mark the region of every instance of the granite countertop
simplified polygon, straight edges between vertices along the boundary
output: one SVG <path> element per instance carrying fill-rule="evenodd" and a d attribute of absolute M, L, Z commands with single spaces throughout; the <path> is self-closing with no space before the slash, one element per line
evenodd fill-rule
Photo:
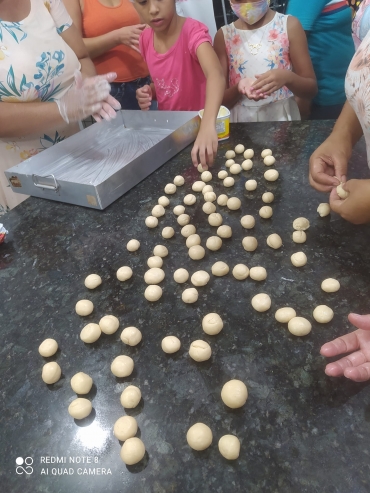
<path fill-rule="evenodd" d="M 172 210 L 188 192 L 199 175 L 190 162 L 190 146 L 104 211 L 100 211 L 32 198 L 1 218 L 10 234 L 0 249 L 1 402 L 0 483 L 3 492 L 107 492 L 164 493 L 175 492 L 368 493 L 370 489 L 370 386 L 324 375 L 325 360 L 318 354 L 321 344 L 352 329 L 347 319 L 348 312 L 369 313 L 370 279 L 370 226 L 354 226 L 333 215 L 321 219 L 316 212 L 318 204 L 329 199 L 308 186 L 307 165 L 310 154 L 330 134 L 332 122 L 232 124 L 230 140 L 220 144 L 212 184 L 217 194 L 224 193 L 242 198 L 242 210 L 233 212 L 217 206 L 227 224 L 233 227 L 233 237 L 217 252 L 208 251 L 202 261 L 191 261 Z M 173 271 L 182 266 L 192 273 L 201 269 L 209 271 L 216 260 L 224 260 L 231 268 L 238 263 L 265 266 L 269 275 L 265 281 L 236 281 L 230 273 L 222 279 L 212 276 L 208 285 L 199 289 L 199 299 L 193 306 L 182 303 L 181 292 L 191 284 L 177 285 L 172 279 Z M 127 468 L 120 458 L 120 443 L 112 434 L 113 423 L 125 413 L 136 417 L 147 452 L 143 462 Z M 215 173 L 224 165 L 224 152 L 240 143 L 255 150 L 254 169 L 237 176 L 234 188 L 225 189 Z M 148 303 L 143 296 L 146 262 L 156 244 L 165 244 L 170 252 L 164 263 L 163 298 L 157 303 Z M 68 404 L 76 397 L 69 384 L 71 376 L 82 370 L 95 380 L 88 398 L 93 402 L 93 414 L 82 422 L 74 421 L 67 412 Z M 38 353 L 38 345 L 48 336 L 57 339 L 60 348 L 54 358 L 62 367 L 62 379 L 54 385 L 45 385 L 40 378 L 44 359 Z M 165 187 L 178 174 L 185 176 L 185 185 L 177 190 L 158 228 L 149 231 L 143 223 Z M 312 320 L 312 332 L 304 338 L 296 338 L 273 317 L 277 307 L 292 305 L 298 314 Z M 105 313 L 119 317 L 121 326 L 115 335 L 103 335 L 95 344 L 84 345 L 78 335 L 87 322 L 97 322 Z M 244 408 L 230 411 L 222 402 L 219 394 L 224 383 L 234 377 L 245 381 L 250 395 Z M 213 430 L 213 445 L 203 453 L 191 451 L 186 442 L 186 430 L 197 421 L 205 422 Z M 236 434 L 242 443 L 239 460 L 229 462 L 219 454 L 217 443 L 221 435 Z M 203 241 L 216 233 L 203 211 L 198 193 L 197 205 L 186 207 Z M 112 361 L 118 354 L 129 354 L 135 361 L 134 373 L 126 379 L 115 378 L 109 369 Z M 273 149 L 280 178 L 276 183 L 265 183 L 260 152 L 265 147 Z M 212 345 L 212 358 L 206 363 L 194 363 L 186 353 L 191 342 L 202 338 Z M 143 398 L 138 408 L 125 411 L 120 403 L 120 393 L 129 383 L 140 387 Z M 296 245 L 291 241 L 292 221 L 302 215 L 312 222 L 305 245 Z M 364 141 L 359 143 L 353 155 L 350 176 L 369 177 Z M 208 336 L 202 332 L 201 319 L 209 312 L 218 312 L 224 321 L 224 330 L 217 336 Z M 143 340 L 137 347 L 126 347 L 120 340 L 121 328 L 133 325 L 142 330 Z M 275 194 L 273 219 L 263 220 L 258 216 L 262 193 L 268 189 Z M 325 325 L 314 322 L 311 311 L 319 304 L 327 304 L 336 312 L 333 321 Z M 270 293 L 273 307 L 266 313 L 256 313 L 249 301 L 258 292 Z M 176 355 L 165 355 L 159 346 L 163 337 L 171 334 L 179 337 L 183 346 Z M 75 301 L 85 298 L 94 301 L 94 313 L 84 319 L 74 312 Z M 320 289 L 321 281 L 330 276 L 341 281 L 341 291 L 329 295 Z M 100 274 L 104 282 L 95 291 L 86 290 L 83 279 L 91 272 Z M 292 253 L 303 249 L 309 261 L 303 269 L 294 268 L 289 260 Z M 250 233 L 256 236 L 260 245 L 254 253 L 245 252 L 240 241 Z M 16 458 L 32 458 L 33 474 L 17 474 Z M 121 284 L 114 273 L 123 265 L 130 265 L 135 273 L 131 280 Z M 245 232 L 238 221 L 246 213 L 257 217 L 253 233 Z M 266 237 L 273 232 L 281 235 L 284 245 L 279 251 L 266 246 Z M 134 237 L 142 242 L 139 252 L 127 252 L 126 243 Z M 244 181 L 252 177 L 258 179 L 257 191 L 245 192 Z M 163 226 L 174 226 L 176 235 L 165 241 L 160 234 Z"/>

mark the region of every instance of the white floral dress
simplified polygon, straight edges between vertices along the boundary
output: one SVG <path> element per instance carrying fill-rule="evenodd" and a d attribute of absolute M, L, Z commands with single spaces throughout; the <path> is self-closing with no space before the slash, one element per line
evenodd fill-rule
<path fill-rule="evenodd" d="M 31 8 L 30 13 L 22 22 L 7 22 L 0 19 L 0 103 L 25 103 L 54 101 L 64 95 L 73 83 L 75 70 L 80 70 L 80 63 L 74 52 L 62 38 L 60 34 L 71 26 L 72 21 L 65 8 L 62 0 L 30 0 Z M 26 198 L 26 196 L 13 193 L 9 187 L 4 174 L 5 170 L 57 143 L 79 130 L 78 124 L 67 125 L 63 124 L 59 127 L 45 129 L 45 133 L 14 140 L 0 139 L 0 204 L 13 208 Z"/>

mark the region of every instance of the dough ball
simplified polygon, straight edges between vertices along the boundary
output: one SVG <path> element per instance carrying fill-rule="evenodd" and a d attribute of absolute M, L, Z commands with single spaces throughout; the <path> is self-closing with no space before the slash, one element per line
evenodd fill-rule
<path fill-rule="evenodd" d="M 235 379 L 233 379 L 224 384 L 221 393 L 221 398 L 225 405 L 233 409 L 240 408 L 245 404 L 248 397 L 248 393 L 246 385 L 242 381 Z"/>
<path fill-rule="evenodd" d="M 277 180 L 279 176 L 279 172 L 275 169 L 268 169 L 264 174 L 264 178 L 268 181 L 273 182 Z"/>
<path fill-rule="evenodd" d="M 329 215 L 331 211 L 330 205 L 327 203 L 320 203 L 317 209 L 318 214 L 319 212 L 320 217 L 325 217 Z"/>
<path fill-rule="evenodd" d="M 134 361 L 128 356 L 124 355 L 120 355 L 114 359 L 111 365 L 111 370 L 113 374 L 117 377 L 126 377 L 132 374 L 134 367 Z"/>
<path fill-rule="evenodd" d="M 251 268 L 249 274 L 251 279 L 258 281 L 261 281 L 266 279 L 267 277 L 267 272 L 265 268 L 260 266 L 256 266 Z"/>
<path fill-rule="evenodd" d="M 250 159 L 254 157 L 254 153 L 253 149 L 246 149 L 244 152 L 243 157 L 244 155 L 244 159 Z"/>
<path fill-rule="evenodd" d="M 220 333 L 223 328 L 223 322 L 220 316 L 216 313 L 209 313 L 203 318 L 202 323 L 202 327 L 205 333 L 209 335 L 216 335 Z"/>
<path fill-rule="evenodd" d="M 163 206 L 158 204 L 159 205 L 154 206 L 152 210 L 152 216 L 157 218 L 161 217 L 165 215 L 165 210 Z"/>
<path fill-rule="evenodd" d="M 93 311 L 94 307 L 93 303 L 89 300 L 81 300 L 76 303 L 75 309 L 77 314 L 81 316 L 86 316 L 90 315 Z"/>
<path fill-rule="evenodd" d="M 141 342 L 142 338 L 142 334 L 140 330 L 135 327 L 131 326 L 130 327 L 126 327 L 122 332 L 120 337 L 122 342 L 130 346 L 135 346 Z"/>
<path fill-rule="evenodd" d="M 38 350 L 40 355 L 44 357 L 49 357 L 53 355 L 57 352 L 58 348 L 58 344 L 56 340 L 49 338 L 43 341 L 40 345 Z"/>
<path fill-rule="evenodd" d="M 131 278 L 133 274 L 133 272 L 131 268 L 127 266 L 123 266 L 117 270 L 116 276 L 119 281 L 125 281 Z"/>
<path fill-rule="evenodd" d="M 95 323 L 90 323 L 83 328 L 80 334 L 80 338 L 83 342 L 88 343 L 93 343 L 97 341 L 101 335 L 101 330 L 99 325 Z"/>
<path fill-rule="evenodd" d="M 262 201 L 265 203 L 272 203 L 274 200 L 274 194 L 270 192 L 265 192 L 262 196 Z"/>
<path fill-rule="evenodd" d="M 213 437 L 211 429 L 206 425 L 202 423 L 196 423 L 189 429 L 186 436 L 188 444 L 191 448 L 195 450 L 200 451 L 207 449 L 211 445 Z"/>
<path fill-rule="evenodd" d="M 235 197 L 230 197 L 232 198 L 228 199 L 227 204 L 228 209 L 232 210 L 236 210 L 240 209 L 241 205 L 241 202 L 239 198 Z"/>
<path fill-rule="evenodd" d="M 257 181 L 253 179 L 252 179 L 245 181 L 245 189 L 248 191 L 252 191 L 256 190 L 257 186 Z"/>
<path fill-rule="evenodd" d="M 202 164 L 201 164 L 202 163 L 198 164 L 197 168 L 198 172 L 202 173 L 203 172 L 208 170 L 208 166 L 206 165 L 204 165 L 204 168 Z"/>
<path fill-rule="evenodd" d="M 268 156 L 271 156 L 272 154 L 272 153 L 271 149 L 266 149 L 261 152 L 261 157 L 264 158 Z"/>
<path fill-rule="evenodd" d="M 174 207 L 173 211 L 175 215 L 179 216 L 183 214 L 184 214 L 185 210 L 185 207 L 183 205 L 179 205 Z"/>
<path fill-rule="evenodd" d="M 153 255 L 156 256 L 158 256 L 162 258 L 166 257 L 168 254 L 168 249 L 163 245 L 156 245 L 153 251 Z"/>
<path fill-rule="evenodd" d="M 291 260 L 292 264 L 296 267 L 301 267 L 307 264 L 307 257 L 304 252 L 296 252 L 291 256 Z"/>
<path fill-rule="evenodd" d="M 182 294 L 182 299 L 184 302 L 185 303 L 190 304 L 195 303 L 198 299 L 198 295 L 199 297 L 198 291 L 194 288 L 187 288 Z"/>
<path fill-rule="evenodd" d="M 190 220 L 190 216 L 187 214 L 182 214 L 178 216 L 177 221 L 180 226 L 184 226 L 188 224 L 189 224 Z"/>
<path fill-rule="evenodd" d="M 135 418 L 131 416 L 123 416 L 116 421 L 114 425 L 114 433 L 115 437 L 119 440 L 124 441 L 135 436 L 137 432 L 138 428 L 137 422 Z"/>
<path fill-rule="evenodd" d="M 228 460 L 234 460 L 238 458 L 240 453 L 240 441 L 236 436 L 232 435 L 225 435 L 220 438 L 218 443 L 218 447 L 220 452 L 222 456 Z"/>
<path fill-rule="evenodd" d="M 212 236 L 208 238 L 206 242 L 206 246 L 209 250 L 213 251 L 217 251 L 221 248 L 222 244 L 222 239 L 217 236 Z"/>
<path fill-rule="evenodd" d="M 235 153 L 233 150 L 229 150 L 227 151 L 226 151 L 225 155 L 226 159 L 230 159 L 234 158 L 236 154 Z"/>
<path fill-rule="evenodd" d="M 156 217 L 152 216 L 148 216 L 145 220 L 145 223 L 148 228 L 154 228 L 158 226 L 158 219 Z"/>
<path fill-rule="evenodd" d="M 73 391 L 77 394 L 88 394 L 92 388 L 93 382 L 92 378 L 87 374 L 83 372 L 79 372 L 72 377 L 70 383 Z"/>
<path fill-rule="evenodd" d="M 180 349 L 181 345 L 180 341 L 177 337 L 173 336 L 166 336 L 162 341 L 161 346 L 163 351 L 168 354 L 172 354 L 176 352 Z"/>
<path fill-rule="evenodd" d="M 182 284 L 186 282 L 189 278 L 189 274 L 187 270 L 183 268 L 179 268 L 181 269 L 177 269 L 174 273 L 174 277 L 173 275 L 175 282 Z"/>
<path fill-rule="evenodd" d="M 158 200 L 158 204 L 164 207 L 166 207 L 170 204 L 170 200 L 165 196 L 161 196 Z"/>
<path fill-rule="evenodd" d="M 193 234 L 186 238 L 186 244 L 187 248 L 190 248 L 191 246 L 200 245 L 201 241 L 201 239 L 199 235 L 197 234 Z"/>
<path fill-rule="evenodd" d="M 206 192 L 204 195 L 204 200 L 207 202 L 214 202 L 216 199 L 217 198 L 215 193 L 212 191 L 210 192 Z"/>
<path fill-rule="evenodd" d="M 195 181 L 192 186 L 192 190 L 196 192 L 201 192 L 203 189 L 205 185 L 205 182 L 201 181 Z"/>
<path fill-rule="evenodd" d="M 170 227 L 165 227 L 162 231 L 162 237 L 165 239 L 169 239 L 173 237 L 175 233 L 174 228 Z"/>
<path fill-rule="evenodd" d="M 304 336 L 308 334 L 311 330 L 311 323 L 306 319 L 302 317 L 293 317 L 288 323 L 288 329 L 291 334 L 298 336 Z"/>
<path fill-rule="evenodd" d="M 278 309 L 275 314 L 275 318 L 278 322 L 283 323 L 288 323 L 292 318 L 296 317 L 296 312 L 293 308 L 289 307 L 285 307 Z"/>
<path fill-rule="evenodd" d="M 221 225 L 223 221 L 221 214 L 217 213 L 213 213 L 208 216 L 208 221 L 211 226 L 215 226 L 217 227 Z"/>
<path fill-rule="evenodd" d="M 229 168 L 234 164 L 235 164 L 235 163 L 234 159 L 230 159 L 226 161 L 225 164 L 226 167 Z"/>
<path fill-rule="evenodd" d="M 145 454 L 145 448 L 144 444 L 140 439 L 136 437 L 132 437 L 127 439 L 124 443 L 121 449 L 120 455 L 123 462 L 127 465 L 133 465 L 138 463 L 144 458 Z"/>
<path fill-rule="evenodd" d="M 184 185 L 185 181 L 184 177 L 183 177 L 180 175 L 179 175 L 175 177 L 173 181 L 174 185 L 179 186 L 180 186 Z"/>
<path fill-rule="evenodd" d="M 172 194 L 176 193 L 177 187 L 175 184 L 171 183 L 170 183 L 165 186 L 164 191 L 167 194 Z"/>
<path fill-rule="evenodd" d="M 212 353 L 210 345 L 205 341 L 201 340 L 197 340 L 193 342 L 192 342 L 190 346 L 189 353 L 190 357 L 194 360 L 198 362 L 202 362 L 210 359 Z"/>
<path fill-rule="evenodd" d="M 313 312 L 313 316 L 316 321 L 320 323 L 326 323 L 330 322 L 333 318 L 334 317 L 334 313 L 332 309 L 326 305 L 320 305 L 315 308 Z"/>
<path fill-rule="evenodd" d="M 200 260 L 204 258 L 205 254 L 205 249 L 200 245 L 195 245 L 191 247 L 190 246 L 188 253 L 190 258 L 194 260 Z"/>
<path fill-rule="evenodd" d="M 126 387 L 122 393 L 120 399 L 121 404 L 124 408 L 131 409 L 137 407 L 141 399 L 141 392 L 139 388 L 135 386 L 131 385 L 127 387 Z"/>
<path fill-rule="evenodd" d="M 216 211 L 216 207 L 214 203 L 212 202 L 205 202 L 202 207 L 203 212 L 204 212 L 209 215 L 210 214 L 214 213 Z"/>
<path fill-rule="evenodd" d="M 99 325 L 102 332 L 109 335 L 114 333 L 118 330 L 119 326 L 119 322 L 118 318 L 112 315 L 106 315 L 99 321 Z"/>
<path fill-rule="evenodd" d="M 92 406 L 91 402 L 87 399 L 83 398 L 75 398 L 70 404 L 68 408 L 68 411 L 71 416 L 75 419 L 83 419 L 90 415 L 90 414 L 92 410 Z"/>
<path fill-rule="evenodd" d="M 190 224 L 186 225 L 187 226 L 182 227 L 181 231 L 181 235 L 186 238 L 187 238 L 192 235 L 196 233 L 196 229 L 194 225 Z"/>
<path fill-rule="evenodd" d="M 249 215 L 246 215 L 242 217 L 240 221 L 243 228 L 248 229 L 250 229 L 254 228 L 255 224 L 255 220 L 253 216 Z"/>
<path fill-rule="evenodd" d="M 210 185 L 205 185 L 203 189 L 202 190 L 203 197 L 207 192 L 213 192 L 213 187 Z"/>
<path fill-rule="evenodd" d="M 251 159 L 247 159 L 243 161 L 241 166 L 243 170 L 248 171 L 252 169 L 253 165 L 253 163 Z"/>
<path fill-rule="evenodd" d="M 90 274 L 92 275 L 87 276 L 84 283 L 86 288 L 90 289 L 94 289 L 100 285 L 101 285 L 102 281 L 101 277 L 99 275 L 95 274 Z"/>
<path fill-rule="evenodd" d="M 338 195 L 341 199 L 345 199 L 349 196 L 349 192 L 345 190 L 344 189 L 343 187 L 344 183 L 339 183 L 341 184 L 337 186 L 336 190 Z"/>
<path fill-rule="evenodd" d="M 235 181 L 233 177 L 226 177 L 223 182 L 223 184 L 224 186 L 230 188 L 228 187 L 232 187 L 235 183 Z"/>
<path fill-rule="evenodd" d="M 127 243 L 127 250 L 131 252 L 137 251 L 140 247 L 140 242 L 134 238 Z M 162 207 L 161 205 L 160 207 Z"/>
<path fill-rule="evenodd" d="M 226 206 L 227 205 L 228 197 L 226 194 L 221 194 L 217 199 L 217 201 L 218 205 L 222 206 Z"/>
<path fill-rule="evenodd" d="M 154 302 L 159 300 L 162 296 L 163 291 L 161 287 L 157 285 L 149 285 L 146 289 L 144 293 L 145 298 L 149 301 Z"/>
<path fill-rule="evenodd" d="M 293 221 L 293 229 L 299 231 L 303 231 L 307 230 L 310 226 L 310 223 L 307 218 L 301 217 L 297 218 Z"/>
<path fill-rule="evenodd" d="M 232 234 L 232 229 L 230 226 L 226 225 L 221 225 L 217 230 L 217 235 L 222 238 L 231 238 Z"/>
<path fill-rule="evenodd" d="M 246 265 L 242 264 L 237 264 L 233 269 L 232 273 L 235 279 L 240 280 L 245 280 L 249 275 L 249 269 Z"/>
<path fill-rule="evenodd" d="M 340 284 L 338 280 L 332 278 L 328 278 L 323 281 L 321 285 L 322 290 L 329 293 L 337 292 L 340 288 Z"/>
<path fill-rule="evenodd" d="M 267 156 L 266 156 L 263 161 L 266 166 L 270 166 L 274 164 L 276 162 L 275 158 L 271 155 Z"/>
<path fill-rule="evenodd" d="M 221 170 L 218 174 L 218 178 L 223 180 L 224 179 L 228 176 L 228 174 L 226 170 Z"/>
<path fill-rule="evenodd" d="M 253 307 L 256 311 L 260 312 L 264 312 L 270 309 L 271 305 L 271 300 L 270 296 L 264 293 L 261 293 L 254 296 L 251 301 Z"/>
<path fill-rule="evenodd" d="M 214 276 L 221 277 L 226 275 L 229 273 L 229 269 L 228 265 L 224 262 L 223 261 L 219 261 L 214 264 L 213 265 L 211 271 L 212 269 L 212 273 Z"/>
<path fill-rule="evenodd" d="M 241 173 L 242 169 L 240 165 L 236 163 L 234 163 L 234 164 L 230 166 L 230 173 L 235 175 Z"/>
<path fill-rule="evenodd" d="M 196 203 L 196 199 L 195 195 L 191 194 L 189 194 L 184 197 L 184 204 L 187 205 L 192 205 Z"/>
<path fill-rule="evenodd" d="M 265 218 L 271 218 L 273 214 L 273 211 L 271 206 L 263 206 L 259 211 L 259 213 L 260 217 Z"/>
<path fill-rule="evenodd" d="M 243 247 L 246 251 L 251 252 L 256 250 L 258 245 L 258 242 L 256 238 L 251 236 L 246 236 L 248 237 L 243 238 L 242 243 Z"/>
<path fill-rule="evenodd" d="M 210 275 L 205 271 L 203 270 L 201 270 L 194 273 L 191 278 L 191 282 L 194 286 L 198 287 L 200 286 L 204 286 L 208 283 L 210 279 Z"/>
<path fill-rule="evenodd" d="M 212 176 L 211 172 L 207 171 L 204 171 L 201 175 L 201 180 L 207 183 L 208 182 L 212 180 Z"/>
<path fill-rule="evenodd" d="M 307 237 L 306 233 L 303 231 L 294 231 L 292 235 L 292 238 L 295 243 L 303 243 L 306 241 Z"/>
<path fill-rule="evenodd" d="M 240 144 L 238 144 L 235 148 L 235 153 L 238 154 L 243 154 L 245 150 L 245 149 L 244 145 Z"/>
<path fill-rule="evenodd" d="M 61 376 L 61 369 L 58 363 L 54 362 L 49 362 L 44 365 L 42 371 L 42 380 L 47 384 L 53 384 L 57 382 L 60 378 Z"/>
<path fill-rule="evenodd" d="M 274 233 L 276 234 L 272 234 L 267 237 L 267 245 L 272 248 L 275 249 L 279 249 L 282 245 L 282 241 L 281 237 L 278 234 Z"/>

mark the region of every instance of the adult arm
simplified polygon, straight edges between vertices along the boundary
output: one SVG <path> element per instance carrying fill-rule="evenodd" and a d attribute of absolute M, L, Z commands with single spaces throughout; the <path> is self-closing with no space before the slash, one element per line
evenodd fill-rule
<path fill-rule="evenodd" d="M 313 0 L 309 1 L 295 0 L 289 0 L 286 13 L 295 17 L 298 18 L 305 31 L 310 31 L 314 29 L 317 19 L 328 2 L 328 0 Z"/>

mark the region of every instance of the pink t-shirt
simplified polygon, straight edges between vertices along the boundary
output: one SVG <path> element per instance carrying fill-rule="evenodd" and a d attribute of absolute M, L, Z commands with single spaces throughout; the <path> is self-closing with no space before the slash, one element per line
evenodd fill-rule
<path fill-rule="evenodd" d="M 140 38 L 140 50 L 148 66 L 151 77 L 155 87 L 159 110 L 176 111 L 198 111 L 204 108 L 206 88 L 206 79 L 197 57 L 196 52 L 199 46 L 205 42 L 212 43 L 207 27 L 203 24 L 191 18 L 187 18 L 182 28 L 181 34 L 175 44 L 164 54 L 157 53 L 154 48 L 154 31 L 150 28 L 143 31 Z"/>

